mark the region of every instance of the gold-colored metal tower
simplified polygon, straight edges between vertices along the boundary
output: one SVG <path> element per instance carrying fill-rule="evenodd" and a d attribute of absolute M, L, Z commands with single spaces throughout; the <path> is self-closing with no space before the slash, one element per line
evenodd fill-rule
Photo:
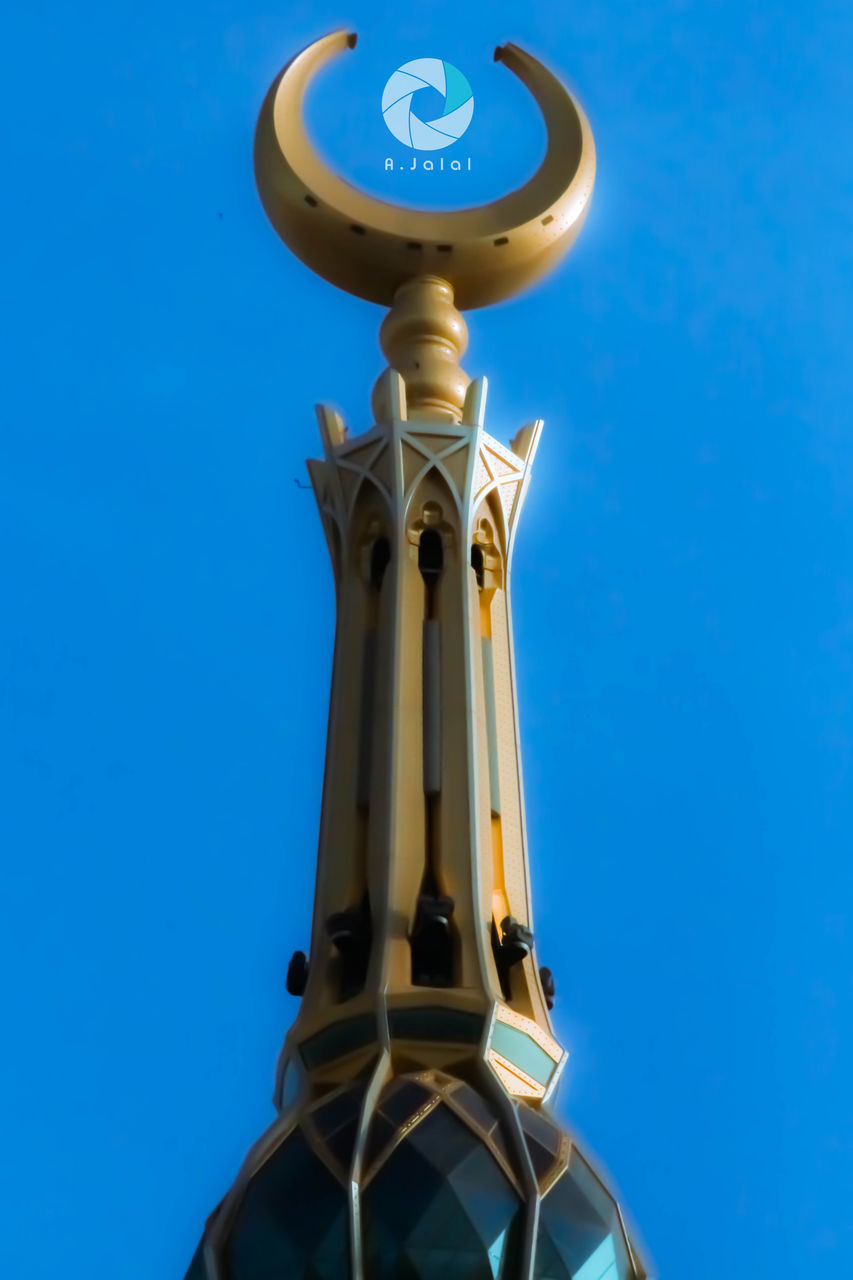
<path fill-rule="evenodd" d="M 485 430 L 486 379 L 470 380 L 460 366 L 468 335 L 461 311 L 508 297 L 549 270 L 575 239 L 587 209 L 596 165 L 590 128 L 570 93 L 541 63 L 511 44 L 495 53 L 534 93 L 548 125 L 548 148 L 540 169 L 524 187 L 487 206 L 446 213 L 406 210 L 373 199 L 337 178 L 314 151 L 301 121 L 304 91 L 320 65 L 356 40 L 337 31 L 296 55 L 271 87 L 258 121 L 255 155 L 258 188 L 270 220 L 288 246 L 318 273 L 348 291 L 390 307 L 379 335 L 389 365 L 373 387 L 373 427 L 354 437 L 330 407 L 317 406 L 324 458 L 308 464 L 336 581 L 337 623 L 310 954 L 293 956 L 287 985 L 302 1001 L 279 1062 L 275 1099 L 281 1115 L 254 1149 L 207 1228 L 187 1280 L 346 1280 L 426 1280 L 439 1275 L 475 1280 L 635 1280 L 646 1275 L 614 1199 L 588 1160 L 545 1110 L 566 1058 L 550 1024 L 553 981 L 535 960 L 508 595 L 513 543 L 542 424 L 531 421 L 506 446 Z"/>

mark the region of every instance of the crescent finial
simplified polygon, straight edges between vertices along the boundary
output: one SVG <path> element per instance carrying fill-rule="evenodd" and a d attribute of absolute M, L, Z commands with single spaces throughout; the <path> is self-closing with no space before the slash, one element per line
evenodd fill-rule
<path fill-rule="evenodd" d="M 255 139 L 255 173 L 262 204 L 277 233 L 301 260 L 328 281 L 366 300 L 390 306 L 399 286 L 414 276 L 435 275 L 451 283 L 457 308 L 470 309 L 506 299 L 543 275 L 570 248 L 584 220 L 594 183 L 595 153 L 591 130 L 584 114 L 564 85 L 541 63 L 513 43 L 496 48 L 494 56 L 518 76 L 537 100 L 547 128 L 547 150 L 541 165 L 526 184 L 491 203 L 450 212 L 400 207 L 371 196 L 338 177 L 319 155 L 308 136 L 302 115 L 306 89 L 319 68 L 342 50 L 356 46 L 356 35 L 339 29 L 317 40 L 293 57 L 271 86 L 260 112 Z"/>

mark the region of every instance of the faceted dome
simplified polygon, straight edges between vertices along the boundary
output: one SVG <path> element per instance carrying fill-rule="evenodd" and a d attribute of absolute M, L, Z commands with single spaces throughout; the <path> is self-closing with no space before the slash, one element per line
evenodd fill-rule
<path fill-rule="evenodd" d="M 617 1205 L 577 1150 L 573 1149 L 568 1168 L 542 1200 L 534 1266 L 534 1280 L 630 1280 L 643 1273 L 634 1268 Z"/>
<path fill-rule="evenodd" d="M 396 1077 L 384 1087 L 364 1129 L 361 1124 L 364 1096 L 363 1085 L 336 1088 L 302 1113 L 300 1121 L 264 1159 L 237 1198 L 228 1196 L 209 1231 L 222 1280 L 350 1280 L 350 1189 L 354 1168 L 359 1170 L 359 1237 L 364 1276 L 372 1280 L 515 1280 L 522 1270 L 523 1225 L 526 1211 L 517 1126 L 515 1143 L 491 1103 L 466 1083 L 435 1071 Z M 541 1199 L 532 1280 L 636 1280 L 644 1274 L 630 1251 L 616 1203 L 565 1133 L 544 1114 L 520 1103 L 516 1110 Z M 185 1280 L 207 1280 L 201 1245 Z"/>
<path fill-rule="evenodd" d="M 459 1118 L 444 1100 L 432 1102 L 428 1093 L 422 1105 L 426 1113 L 399 1136 L 392 1135 L 382 1161 L 363 1193 L 362 1208 L 366 1275 L 376 1280 L 494 1280 L 505 1275 L 505 1262 L 511 1254 L 520 1223 L 522 1200 L 487 1141 Z M 383 1108 L 390 1109 L 405 1096 L 403 1089 L 380 1102 L 378 1124 L 383 1120 Z"/>
<path fill-rule="evenodd" d="M 227 1276 L 232 1280 L 342 1280 L 349 1272 L 348 1220 L 346 1195 L 340 1183 L 313 1152 L 298 1129 L 273 1154 L 251 1180 L 228 1237 L 225 1254 Z"/>

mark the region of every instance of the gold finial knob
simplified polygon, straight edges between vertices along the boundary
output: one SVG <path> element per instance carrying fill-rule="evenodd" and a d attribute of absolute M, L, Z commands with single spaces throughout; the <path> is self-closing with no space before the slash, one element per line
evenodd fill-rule
<path fill-rule="evenodd" d="M 453 287 L 445 280 L 435 275 L 419 275 L 397 287 L 392 307 L 380 326 L 380 345 L 392 368 L 399 372 L 405 382 L 408 418 L 460 422 L 469 378 L 458 363 L 467 347 L 468 333 L 464 319 L 454 304 Z M 382 416 L 378 382 L 373 391 L 372 406 L 376 417 Z"/>

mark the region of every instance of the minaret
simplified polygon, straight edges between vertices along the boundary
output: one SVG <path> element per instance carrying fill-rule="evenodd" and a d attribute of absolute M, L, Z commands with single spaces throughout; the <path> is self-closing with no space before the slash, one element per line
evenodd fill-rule
<path fill-rule="evenodd" d="M 309 954 L 295 953 L 287 987 L 301 1002 L 279 1061 L 275 1095 L 279 1117 L 250 1152 L 234 1185 L 210 1219 L 186 1280 L 639 1280 L 646 1275 L 614 1199 L 591 1162 L 546 1110 L 567 1056 L 550 1026 L 553 979 L 537 964 L 528 869 L 509 597 L 512 550 L 542 424 L 532 420 L 504 444 L 486 429 L 486 378 L 471 381 L 460 365 L 468 335 L 461 311 L 509 296 L 545 272 L 568 248 L 583 221 L 594 178 L 594 150 L 587 120 L 561 83 L 531 56 L 509 44 L 495 54 L 529 86 L 545 116 L 550 140 L 543 165 L 526 186 L 491 205 L 450 213 L 404 210 L 374 200 L 344 183 L 316 155 L 302 125 L 302 96 L 317 67 L 356 39 L 339 31 L 311 45 L 287 65 L 263 104 L 256 137 L 256 174 L 262 201 L 281 238 L 307 263 L 336 285 L 389 307 L 379 335 L 388 366 L 373 387 L 371 429 L 351 437 L 339 414 L 323 404 L 316 409 L 324 457 L 307 464 L 335 575 L 337 620 L 314 908 Z"/>

